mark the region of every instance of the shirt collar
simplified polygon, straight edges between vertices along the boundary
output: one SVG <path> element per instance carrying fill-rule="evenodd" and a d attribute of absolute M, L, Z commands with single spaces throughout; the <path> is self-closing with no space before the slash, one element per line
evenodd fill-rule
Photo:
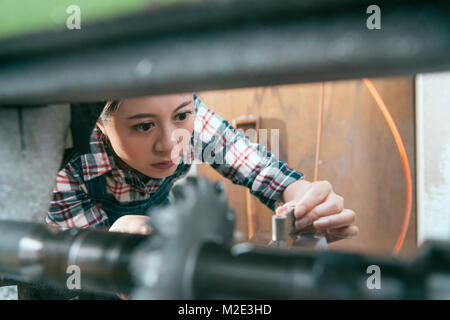
<path fill-rule="evenodd" d="M 96 125 L 91 134 L 89 142 L 90 146 L 90 153 L 81 156 L 83 175 L 84 181 L 93 179 L 111 171 L 117 171 L 113 168 L 117 168 L 114 162 L 114 158 L 110 152 L 108 152 L 107 147 L 102 137 L 102 133 L 98 126 Z M 112 172 L 116 174 L 121 175 L 120 172 Z"/>

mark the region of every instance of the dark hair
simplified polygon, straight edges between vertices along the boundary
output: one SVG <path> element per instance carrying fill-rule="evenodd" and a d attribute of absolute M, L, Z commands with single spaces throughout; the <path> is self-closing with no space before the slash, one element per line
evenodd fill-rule
<path fill-rule="evenodd" d="M 103 121 L 102 122 L 106 121 L 109 116 L 119 108 L 123 100 L 111 100 L 107 101 L 99 117 L 99 120 Z"/>

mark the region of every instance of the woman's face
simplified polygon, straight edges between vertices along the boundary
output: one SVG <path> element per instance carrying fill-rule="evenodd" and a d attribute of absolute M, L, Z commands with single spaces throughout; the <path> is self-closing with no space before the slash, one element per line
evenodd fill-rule
<path fill-rule="evenodd" d="M 174 94 L 168 95 L 124 99 L 117 110 L 110 114 L 105 122 L 98 121 L 98 125 L 103 133 L 107 136 L 115 152 L 125 163 L 146 176 L 154 178 L 164 178 L 174 173 L 181 158 L 184 149 L 189 143 L 194 127 L 194 103 L 192 94 Z"/>

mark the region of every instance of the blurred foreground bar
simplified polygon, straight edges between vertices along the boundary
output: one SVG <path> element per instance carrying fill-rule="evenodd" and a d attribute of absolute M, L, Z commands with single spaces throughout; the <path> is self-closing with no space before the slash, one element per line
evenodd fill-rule
<path fill-rule="evenodd" d="M 342 1 L 318 0 L 312 1 L 233 0 L 229 1 L 202 1 L 166 7 L 113 21 L 82 26 L 81 30 L 69 30 L 0 41 L 0 105 L 97 101 L 106 99 L 146 95 L 332 80 L 366 77 L 390 76 L 450 70 L 450 1 L 377 1 L 381 11 L 381 30 L 368 30 L 366 23 L 371 14 L 366 11 L 373 2 L 348 0 Z"/>

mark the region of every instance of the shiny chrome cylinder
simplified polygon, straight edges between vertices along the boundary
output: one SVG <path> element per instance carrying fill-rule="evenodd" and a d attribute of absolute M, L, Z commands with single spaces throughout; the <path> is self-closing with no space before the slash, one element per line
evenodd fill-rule
<path fill-rule="evenodd" d="M 49 225 L 15 221 L 0 221 L 0 274 L 7 279 L 25 282 L 44 282 L 63 289 L 74 270 L 79 270 L 80 284 L 80 290 L 94 292 L 116 292 L 129 293 L 133 286 L 129 265 L 134 248 L 147 237 L 141 235 L 113 233 L 102 230 L 72 229 L 65 231 L 58 231 Z"/>

